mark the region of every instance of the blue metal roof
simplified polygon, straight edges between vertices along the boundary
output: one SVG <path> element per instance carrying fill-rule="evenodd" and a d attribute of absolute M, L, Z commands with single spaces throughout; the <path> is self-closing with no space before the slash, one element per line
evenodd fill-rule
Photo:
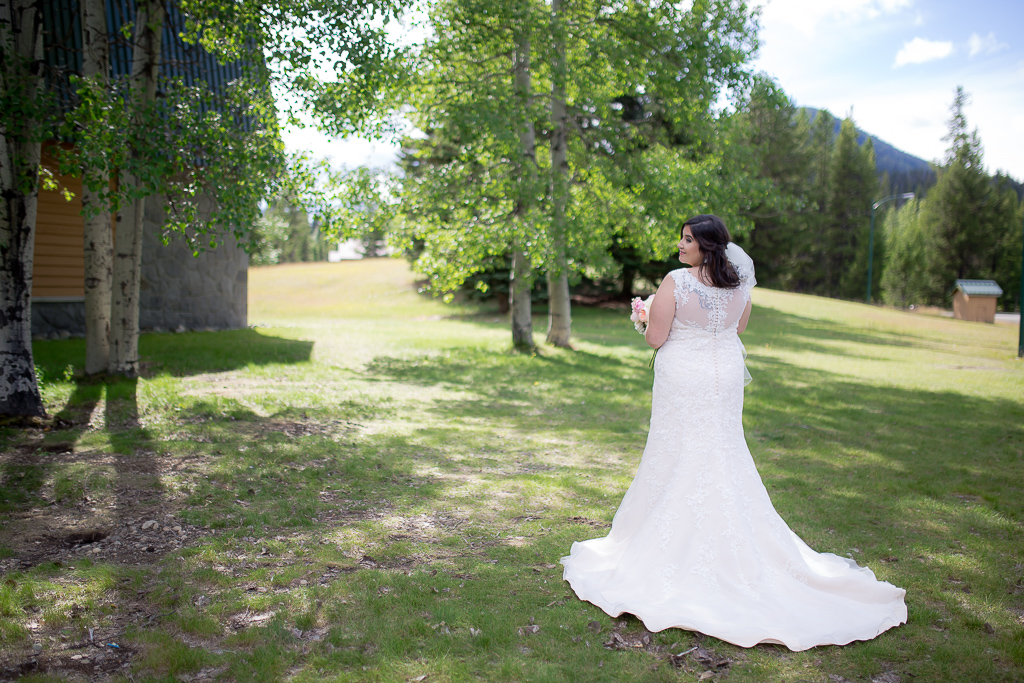
<path fill-rule="evenodd" d="M 169 9 L 163 29 L 159 88 L 169 80 L 180 79 L 187 87 L 204 80 L 215 94 L 223 95 L 228 84 L 242 76 L 243 65 L 239 62 L 223 64 L 198 44 L 192 45 L 185 43 L 181 37 L 185 27 L 185 18 L 173 4 Z M 69 80 L 70 75 L 80 73 L 82 65 L 82 33 L 79 0 L 51 0 L 42 4 L 44 32 L 45 58 L 51 88 L 55 90 L 63 107 L 70 107 L 74 101 L 74 93 Z M 122 34 L 122 28 L 135 22 L 135 0 L 106 0 L 106 15 L 110 52 L 111 78 L 130 76 L 132 53 L 131 40 Z"/>
<path fill-rule="evenodd" d="M 1002 288 L 993 280 L 980 280 L 958 279 L 954 285 L 954 289 L 958 289 L 968 296 L 989 296 L 998 297 L 1003 294 Z"/>

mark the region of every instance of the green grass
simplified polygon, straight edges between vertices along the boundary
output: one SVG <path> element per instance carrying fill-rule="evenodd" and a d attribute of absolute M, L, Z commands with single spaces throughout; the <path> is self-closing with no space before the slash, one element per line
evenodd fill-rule
<path fill-rule="evenodd" d="M 508 324 L 493 309 L 443 305 L 418 294 L 403 262 L 376 261 L 250 269 L 250 331 L 142 336 L 143 380 L 105 385 L 73 380 L 85 353 L 78 339 L 35 344 L 48 407 L 73 426 L 34 434 L 8 429 L 0 433 L 0 558 L 21 556 L 33 537 L 27 511 L 75 512 L 77 524 L 114 529 L 132 525 L 147 504 L 195 533 L 156 564 L 123 564 L 92 555 L 10 571 L 0 578 L 0 661 L 26 661 L 35 641 L 55 660 L 90 627 L 112 635 L 133 657 L 121 674 L 139 682 L 195 675 L 233 681 L 435 681 L 697 680 L 705 669 L 693 660 L 676 670 L 666 656 L 700 644 L 729 659 L 728 680 L 830 681 L 829 675 L 865 681 L 891 670 L 907 681 L 1015 681 L 1024 676 L 1024 364 L 1015 361 L 1016 327 L 975 324 L 758 289 L 746 343 L 753 382 L 745 391 L 747 439 L 775 505 L 797 533 L 816 549 L 850 556 L 906 591 L 911 621 L 869 642 L 793 653 L 771 645 L 745 650 L 675 629 L 654 635 L 649 647 L 617 652 L 602 647 L 613 627 L 628 640 L 644 635 L 634 617 L 613 620 L 571 594 L 556 563 L 573 542 L 603 534 L 642 454 L 650 409 L 650 352 L 619 311 L 576 310 L 574 352 L 545 347 L 536 356 L 510 354 Z M 47 456 L 70 442 L 74 454 Z"/>

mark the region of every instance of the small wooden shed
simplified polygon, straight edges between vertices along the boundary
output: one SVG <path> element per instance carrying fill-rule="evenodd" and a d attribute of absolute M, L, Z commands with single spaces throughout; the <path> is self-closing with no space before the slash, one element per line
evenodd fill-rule
<path fill-rule="evenodd" d="M 997 300 L 1004 292 L 994 280 L 976 280 L 960 279 L 955 282 L 953 302 L 954 317 L 961 320 L 994 323 L 997 306 Z"/>

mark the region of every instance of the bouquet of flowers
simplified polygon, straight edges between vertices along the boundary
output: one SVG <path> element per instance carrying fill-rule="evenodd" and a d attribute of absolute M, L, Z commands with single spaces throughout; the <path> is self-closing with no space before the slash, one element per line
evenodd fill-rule
<path fill-rule="evenodd" d="M 655 295 L 651 295 L 645 301 L 639 297 L 634 298 L 631 303 L 631 314 L 630 318 L 637 332 L 645 335 L 648 323 L 650 309 Z"/>

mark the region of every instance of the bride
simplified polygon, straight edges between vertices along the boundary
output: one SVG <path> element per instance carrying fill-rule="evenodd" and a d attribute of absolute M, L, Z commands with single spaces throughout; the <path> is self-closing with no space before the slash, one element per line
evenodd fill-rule
<path fill-rule="evenodd" d="M 720 217 L 699 214 L 684 224 L 678 245 L 680 262 L 690 265 L 666 275 L 651 305 L 646 341 L 657 350 L 649 437 L 639 468 L 615 515 L 609 536 L 573 544 L 569 556 L 563 558 L 564 576 L 579 597 L 593 603 L 613 617 L 625 612 L 637 615 L 652 632 L 674 627 L 701 632 L 746 648 L 761 643 L 780 643 L 795 651 L 871 638 L 906 621 L 905 590 L 876 579 L 871 570 L 831 553 L 816 553 L 791 531 L 773 507 L 746 445 L 742 424 L 743 387 L 749 379 L 744 366 L 744 350 L 738 336 L 745 329 L 751 309 L 750 292 L 755 283 L 752 261 L 731 239 Z"/>

